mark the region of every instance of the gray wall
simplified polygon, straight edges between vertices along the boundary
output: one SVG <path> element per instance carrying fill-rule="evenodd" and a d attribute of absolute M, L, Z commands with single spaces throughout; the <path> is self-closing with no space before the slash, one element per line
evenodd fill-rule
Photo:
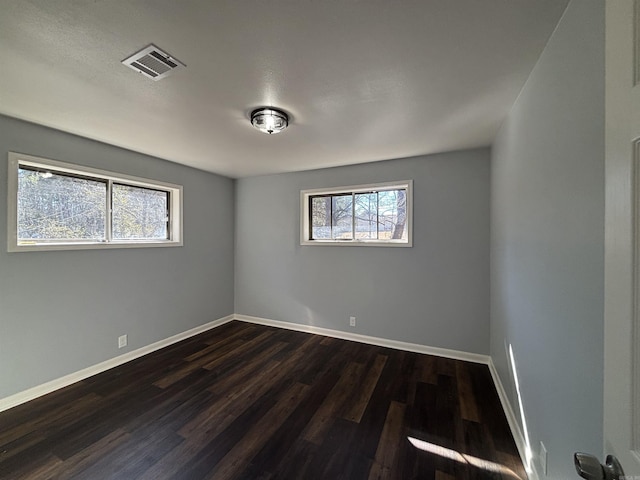
<path fill-rule="evenodd" d="M 582 450 L 599 455 L 602 449 L 604 228 L 604 3 L 600 0 L 573 0 L 539 60 L 519 98 L 501 129 L 492 150 L 491 329 L 491 354 L 503 383 L 507 386 L 514 410 L 518 409 L 504 345 L 513 346 L 533 452 L 537 453 L 542 440 L 549 451 L 549 478 L 576 478 L 571 453 Z"/>
<path fill-rule="evenodd" d="M 486 354 L 489 348 L 489 194 L 490 166 L 488 148 L 296 173 L 239 179 L 236 191 L 236 313 L 375 336 L 433 346 Z M 310 246 L 300 246 L 300 190 L 400 180 L 414 179 L 414 248 Z M 348 321 L 350 315 L 357 316 L 357 328 L 349 328 Z"/>
<path fill-rule="evenodd" d="M 0 116 L 0 236 L 3 246 L 0 251 L 0 398 L 10 395 L 233 313 L 233 281 L 234 181 L 229 179 L 13 119 Z M 184 247 L 6 253 L 7 154 L 9 150 L 184 185 Z M 117 349 L 117 336 L 127 333 L 129 345 L 126 349 Z"/>

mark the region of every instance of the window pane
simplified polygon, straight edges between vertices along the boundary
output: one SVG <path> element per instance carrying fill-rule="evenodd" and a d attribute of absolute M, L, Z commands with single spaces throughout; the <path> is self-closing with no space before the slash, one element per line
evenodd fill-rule
<path fill-rule="evenodd" d="M 168 192 L 139 187 L 118 184 L 114 183 L 112 189 L 112 235 L 114 240 L 165 240 L 169 238 L 168 221 Z"/>
<path fill-rule="evenodd" d="M 406 189 L 399 189 L 397 190 L 382 191 L 378 193 L 378 207 L 379 239 L 398 239 L 407 240 L 406 215 Z"/>
<path fill-rule="evenodd" d="M 357 239 L 378 239 L 377 224 L 378 202 L 377 193 L 373 192 L 367 193 L 355 194 L 355 235 Z"/>
<path fill-rule="evenodd" d="M 353 199 L 353 195 L 341 195 L 332 197 L 332 239 L 353 239 L 352 230 L 353 208 L 352 210 Z"/>
<path fill-rule="evenodd" d="M 89 240 L 105 241 L 106 197 L 106 183 L 52 172 L 18 168 L 18 243 L 44 242 L 49 241 L 65 242 Z"/>
<path fill-rule="evenodd" d="M 412 247 L 412 231 L 410 214 L 412 210 L 412 189 L 413 181 L 387 182 L 374 184 L 347 186 L 328 189 L 301 190 L 301 212 L 302 216 L 300 238 L 301 245 L 339 245 Z"/>
<path fill-rule="evenodd" d="M 327 196 L 311 197 L 311 204 L 312 226 L 311 239 L 331 239 L 331 197 Z"/>

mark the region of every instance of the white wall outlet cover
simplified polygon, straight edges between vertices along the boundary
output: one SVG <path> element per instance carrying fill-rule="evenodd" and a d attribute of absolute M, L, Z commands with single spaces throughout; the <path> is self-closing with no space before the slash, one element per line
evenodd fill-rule
<path fill-rule="evenodd" d="M 127 335 L 123 335 L 118 337 L 118 348 L 122 348 L 126 346 L 127 346 Z"/>

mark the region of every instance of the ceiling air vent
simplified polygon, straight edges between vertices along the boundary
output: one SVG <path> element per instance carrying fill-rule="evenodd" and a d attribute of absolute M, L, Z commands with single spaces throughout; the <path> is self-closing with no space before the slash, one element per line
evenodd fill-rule
<path fill-rule="evenodd" d="M 122 61 L 122 63 L 150 78 L 155 81 L 159 80 L 169 75 L 174 71 L 185 67 L 185 65 L 178 60 L 172 57 L 158 48 L 154 44 L 149 46 Z"/>

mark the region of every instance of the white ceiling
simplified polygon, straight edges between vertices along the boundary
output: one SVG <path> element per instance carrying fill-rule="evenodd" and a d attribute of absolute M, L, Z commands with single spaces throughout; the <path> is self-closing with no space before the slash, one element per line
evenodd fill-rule
<path fill-rule="evenodd" d="M 301 170 L 389 159 L 489 145 L 527 78 L 568 1 L 564 0 L 67 0 L 2 0 L 0 18 L 0 113 L 232 177 Z M 153 42 L 188 66 L 157 83 L 122 65 L 121 60 Z M 266 104 L 286 110 L 292 118 L 289 129 L 271 137 L 252 128 L 248 116 L 252 109 Z"/>

